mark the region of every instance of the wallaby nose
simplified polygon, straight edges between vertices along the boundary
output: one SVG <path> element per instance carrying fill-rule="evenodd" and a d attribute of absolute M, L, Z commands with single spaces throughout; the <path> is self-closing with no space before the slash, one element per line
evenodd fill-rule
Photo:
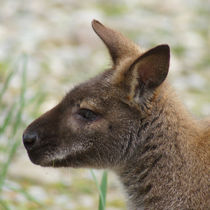
<path fill-rule="evenodd" d="M 38 134 L 35 132 L 24 132 L 23 137 L 23 143 L 26 149 L 29 150 L 33 149 L 38 143 L 39 137 L 38 139 Z"/>

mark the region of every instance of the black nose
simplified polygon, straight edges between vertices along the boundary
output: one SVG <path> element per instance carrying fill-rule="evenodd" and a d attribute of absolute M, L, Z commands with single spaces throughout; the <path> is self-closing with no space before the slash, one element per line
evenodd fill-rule
<path fill-rule="evenodd" d="M 38 135 L 36 132 L 24 132 L 23 137 L 23 143 L 26 149 L 29 150 L 33 149 L 38 143 L 39 140 Z"/>

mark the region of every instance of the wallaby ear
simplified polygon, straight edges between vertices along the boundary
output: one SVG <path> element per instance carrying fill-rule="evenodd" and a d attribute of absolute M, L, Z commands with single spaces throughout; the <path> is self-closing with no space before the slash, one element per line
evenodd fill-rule
<path fill-rule="evenodd" d="M 109 28 L 105 26 L 98 21 L 97 20 L 93 20 L 92 22 L 92 26 L 97 35 L 100 37 L 107 47 L 108 49 L 114 64 L 115 65 L 119 64 L 121 62 L 119 61 L 129 57 L 133 57 L 140 54 L 140 51 L 137 45 L 136 45 L 131 41 L 125 37 L 120 33 Z"/>
<path fill-rule="evenodd" d="M 136 60 L 131 66 L 129 71 L 134 71 L 138 78 L 137 79 L 147 87 L 150 88 L 154 88 L 160 85 L 165 79 L 168 73 L 170 58 L 170 50 L 169 46 L 164 44 L 165 45 L 160 45 L 147 51 L 138 58 Z"/>

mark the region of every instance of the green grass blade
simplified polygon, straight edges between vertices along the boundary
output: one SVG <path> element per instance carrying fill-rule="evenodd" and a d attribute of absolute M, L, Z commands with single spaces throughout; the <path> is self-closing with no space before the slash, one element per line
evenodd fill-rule
<path fill-rule="evenodd" d="M 24 108 L 25 104 L 25 100 L 26 84 L 26 75 L 27 63 L 27 59 L 26 55 L 24 55 L 23 59 L 23 63 L 22 80 L 21 91 L 19 101 L 19 109 L 17 113 L 16 119 L 14 124 L 13 129 L 12 135 L 14 136 L 16 133 L 21 121 L 22 112 Z"/>
<path fill-rule="evenodd" d="M 16 141 L 12 146 L 10 152 L 9 150 L 9 155 L 7 160 L 4 164 L 1 170 L 0 177 L 0 193 L 1 193 L 5 178 L 10 164 L 14 156 L 17 149 L 20 144 L 20 141 Z"/>
<path fill-rule="evenodd" d="M 106 200 L 107 188 L 108 172 L 106 171 L 104 171 L 102 177 L 101 183 L 100 185 L 100 189 L 102 196 L 99 197 L 99 208 L 97 209 L 101 210 L 105 210 L 106 204 Z"/>
<path fill-rule="evenodd" d="M 0 135 L 2 132 L 3 134 L 5 130 L 10 123 L 12 119 L 13 114 L 17 104 L 15 103 L 13 104 L 12 105 L 10 109 L 9 109 L 2 125 L 0 128 Z"/>
<path fill-rule="evenodd" d="M 0 104 L 2 102 L 2 98 L 7 89 L 12 78 L 14 74 L 14 71 L 11 71 L 7 77 L 5 82 L 0 92 Z"/>
<path fill-rule="evenodd" d="M 107 179 L 108 175 L 107 171 L 104 171 L 102 178 L 102 180 L 100 186 L 99 185 L 99 184 L 95 175 L 94 171 L 92 170 L 90 170 L 92 176 L 97 188 L 99 192 L 99 208 L 97 209 L 101 210 L 105 210 L 106 206 L 106 200 L 107 184 Z"/>
<path fill-rule="evenodd" d="M 0 199 L 0 209 L 5 210 L 9 210 L 9 208 L 5 201 L 4 201 Z"/>
<path fill-rule="evenodd" d="M 21 121 L 22 112 L 25 104 L 25 100 L 26 82 L 26 70 L 27 58 L 24 54 L 23 61 L 22 79 L 22 83 L 20 95 L 18 103 L 19 103 L 19 109 L 17 112 L 17 114 L 14 125 L 13 126 L 12 134 L 8 141 L 9 148 L 11 148 L 9 151 L 7 160 L 3 165 L 1 169 L 0 176 L 0 193 L 1 193 L 8 170 L 10 164 L 14 156 L 19 145 L 20 145 L 20 141 L 11 141 L 13 140 L 18 129 L 20 125 Z"/>
<path fill-rule="evenodd" d="M 13 66 L 16 66 L 18 59 L 19 61 L 19 56 L 12 64 L 7 67 L 7 71 L 9 71 L 9 73 L 7 77 L 6 76 L 6 81 L 5 81 L 3 86 L 1 90 L 0 91 L 0 105 L 2 101 L 2 98 L 4 94 L 8 88 L 9 84 L 10 84 L 11 80 L 13 77 L 15 73 L 12 69 L 15 67 Z"/>
<path fill-rule="evenodd" d="M 25 190 L 21 188 L 22 189 L 18 189 L 9 185 L 6 186 L 13 191 L 18 192 L 24 195 L 24 197 L 28 199 L 30 201 L 39 205 L 40 206 L 42 206 L 42 204 L 32 196 Z"/>

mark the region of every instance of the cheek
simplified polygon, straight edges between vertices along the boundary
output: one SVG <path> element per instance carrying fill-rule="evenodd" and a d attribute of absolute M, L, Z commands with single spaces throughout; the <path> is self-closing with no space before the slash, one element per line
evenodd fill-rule
<path fill-rule="evenodd" d="M 66 121 L 66 125 L 64 126 L 66 126 L 68 130 L 73 131 L 71 132 L 76 133 L 81 129 L 82 125 L 83 124 L 79 123 L 78 118 L 77 120 L 74 116 L 70 116 Z"/>

